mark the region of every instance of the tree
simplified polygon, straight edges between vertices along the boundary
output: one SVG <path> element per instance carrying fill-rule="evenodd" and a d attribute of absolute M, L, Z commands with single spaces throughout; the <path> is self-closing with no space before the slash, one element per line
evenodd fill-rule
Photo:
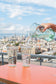
<path fill-rule="evenodd" d="M 19 45 L 19 41 L 18 43 L 15 43 L 15 46 L 18 46 Z"/>

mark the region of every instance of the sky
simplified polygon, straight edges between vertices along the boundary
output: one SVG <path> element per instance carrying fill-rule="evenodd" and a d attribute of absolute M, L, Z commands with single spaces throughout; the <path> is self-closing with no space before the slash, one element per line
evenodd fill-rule
<path fill-rule="evenodd" d="M 46 23 L 52 23 L 56 24 L 56 0 L 0 0 L 0 34 L 4 34 L 17 33 L 26 33 L 30 31 L 31 29 L 31 25 L 34 23 L 39 23 L 37 24 Z"/>

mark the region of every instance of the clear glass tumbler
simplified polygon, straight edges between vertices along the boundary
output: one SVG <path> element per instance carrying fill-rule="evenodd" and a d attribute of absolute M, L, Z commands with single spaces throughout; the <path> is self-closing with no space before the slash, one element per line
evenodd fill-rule
<path fill-rule="evenodd" d="M 14 47 L 10 48 L 12 47 L 8 48 L 8 60 L 9 66 L 16 66 L 17 54 L 17 49 Z"/>
<path fill-rule="evenodd" d="M 27 46 L 22 46 L 24 47 L 21 47 L 22 58 L 23 66 L 25 67 L 29 67 L 30 65 L 30 57 L 31 51 L 31 47 Z"/>

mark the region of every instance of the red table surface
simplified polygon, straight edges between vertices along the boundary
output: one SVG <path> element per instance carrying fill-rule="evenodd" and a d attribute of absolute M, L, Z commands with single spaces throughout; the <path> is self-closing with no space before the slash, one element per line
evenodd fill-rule
<path fill-rule="evenodd" d="M 30 65 L 30 67 L 26 68 L 28 67 L 24 67 L 23 68 L 22 63 L 18 63 L 17 62 L 16 67 L 10 67 L 7 65 L 0 66 L 0 78 L 1 78 L 11 81 L 22 84 L 56 84 L 56 68 L 49 67 L 36 65 Z"/>

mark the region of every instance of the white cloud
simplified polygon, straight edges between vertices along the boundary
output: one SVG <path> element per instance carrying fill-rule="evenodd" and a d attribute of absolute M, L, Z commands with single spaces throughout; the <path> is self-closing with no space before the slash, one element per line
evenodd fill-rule
<path fill-rule="evenodd" d="M 0 22 L 1 21 L 5 20 L 5 18 L 0 18 Z"/>
<path fill-rule="evenodd" d="M 18 17 L 18 20 L 22 20 L 22 17 Z"/>
<path fill-rule="evenodd" d="M 33 3 L 38 5 L 42 5 L 51 7 L 56 8 L 56 0 L 5 0 L 6 3 L 7 2 L 11 3 L 9 2 L 17 4 L 20 3 Z M 0 0 L 0 1 L 4 1 L 4 0 Z"/>
<path fill-rule="evenodd" d="M 42 9 L 37 9 L 33 7 L 29 6 L 23 6 L 12 4 L 10 4 L 0 3 L 0 11 L 4 12 L 11 18 L 13 18 L 17 16 L 21 16 L 34 14 L 39 15 L 44 15 L 46 13 L 42 13 L 46 10 Z"/>
<path fill-rule="evenodd" d="M 48 21 L 52 19 L 53 18 L 47 17 L 49 18 L 45 18 L 44 21 Z"/>
<path fill-rule="evenodd" d="M 45 12 L 45 9 L 36 9 L 41 12 Z"/>
<path fill-rule="evenodd" d="M 13 31 L 15 29 L 13 24 L 8 23 L 10 24 L 0 23 L 0 30 L 7 31 L 5 30 L 9 31 Z"/>
<path fill-rule="evenodd" d="M 40 22 L 42 23 L 46 23 L 44 22 L 48 23 L 51 23 L 52 19 L 51 17 L 47 17 L 45 18 Z"/>
<path fill-rule="evenodd" d="M 13 26 L 8 27 L 8 29 L 6 30 L 12 31 L 16 28 L 12 25 Z"/>
<path fill-rule="evenodd" d="M 0 32 L 3 33 L 16 33 L 14 32 L 19 33 L 24 33 L 24 34 L 30 31 L 30 27 L 28 26 L 24 26 L 20 24 L 12 24 L 8 23 L 8 24 L 3 23 L 1 24 L 0 22 Z"/>

